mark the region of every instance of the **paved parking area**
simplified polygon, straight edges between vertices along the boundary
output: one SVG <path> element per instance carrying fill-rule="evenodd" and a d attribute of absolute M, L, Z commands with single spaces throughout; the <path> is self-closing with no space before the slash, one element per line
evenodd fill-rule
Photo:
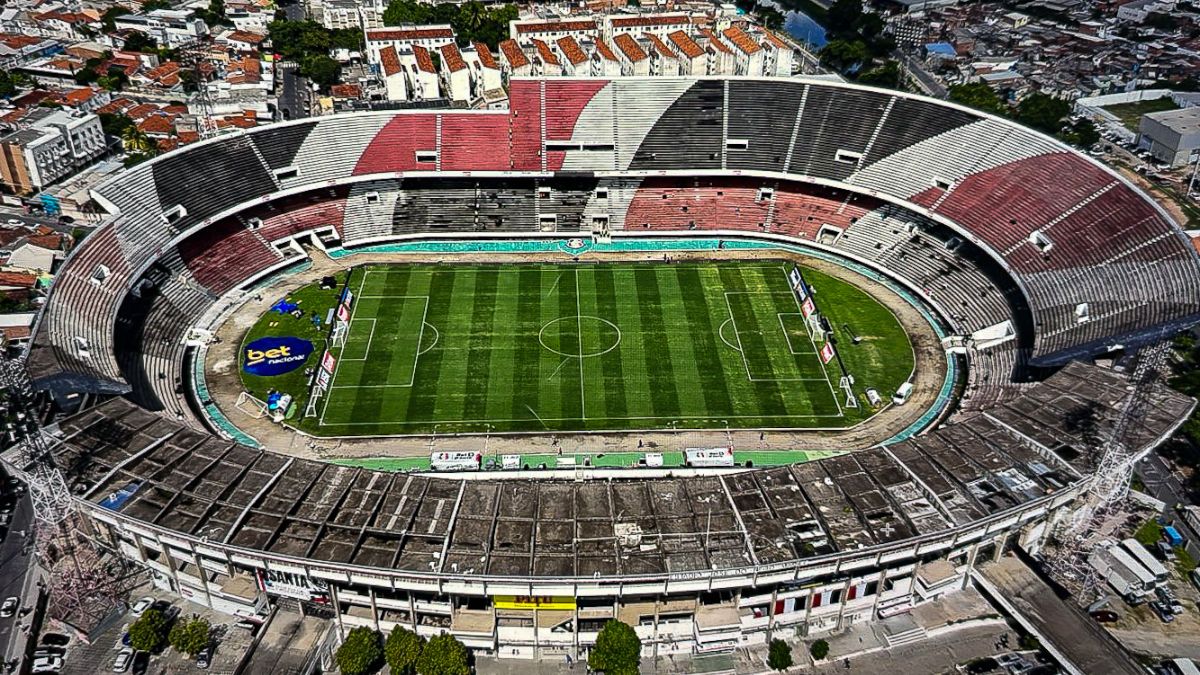
<path fill-rule="evenodd" d="M 253 637 L 249 631 L 235 627 L 238 618 L 212 610 L 149 586 L 143 586 L 133 592 L 130 599 L 134 603 L 139 597 L 147 596 L 168 601 L 181 610 L 176 621 L 184 621 L 199 618 L 209 620 L 216 646 L 210 668 L 206 671 L 198 668 L 192 659 L 168 646 L 160 654 L 152 655 L 147 673 L 151 675 L 186 673 L 212 673 L 216 675 L 232 674 L 250 646 Z M 120 639 L 127 628 L 135 619 L 127 611 L 125 616 L 95 638 L 91 645 L 74 641 L 68 650 L 62 675 L 94 675 L 111 671 L 119 650 Z"/>

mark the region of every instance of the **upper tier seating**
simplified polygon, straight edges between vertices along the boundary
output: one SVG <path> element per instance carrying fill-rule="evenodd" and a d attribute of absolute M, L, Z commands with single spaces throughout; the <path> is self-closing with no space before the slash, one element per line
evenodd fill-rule
<path fill-rule="evenodd" d="M 888 200 L 915 206 L 1000 258 L 1026 295 L 1038 334 L 1029 357 L 1036 364 L 1054 363 L 1115 344 L 1136 345 L 1163 325 L 1180 326 L 1200 315 L 1200 259 L 1174 222 L 1118 177 L 1040 133 L 931 100 L 813 80 L 766 81 L 670 78 L 628 78 L 613 81 L 515 78 L 508 111 L 452 112 L 414 111 L 355 113 L 232 133 L 141 164 L 95 188 L 99 204 L 116 215 L 94 244 L 123 259 L 110 279 L 84 301 L 72 260 L 56 285 L 36 341 L 47 341 L 62 370 L 83 369 L 106 381 L 120 382 L 108 335 L 120 301 L 136 276 L 175 245 L 200 282 L 216 293 L 237 286 L 242 269 L 228 266 L 232 254 L 252 256 L 252 272 L 282 260 L 267 241 L 305 226 L 298 221 L 272 220 L 266 233 L 248 233 L 246 214 L 223 218 L 206 232 L 191 231 L 222 213 L 248 208 L 257 213 L 276 191 L 346 190 L 343 235 L 348 244 L 419 232 L 532 232 L 546 229 L 542 206 L 561 216 L 553 229 L 586 232 L 594 217 L 616 232 L 650 222 L 654 227 L 709 228 L 736 217 L 740 228 L 817 239 L 824 224 L 827 243 L 857 247 L 853 223 Z M 636 192 L 630 186 L 661 171 L 736 171 L 771 171 L 767 176 L 729 178 L 730 194 L 715 195 L 721 182 L 710 174 L 690 184 L 710 195 L 667 198 L 652 207 L 644 200 L 649 181 Z M 603 179 L 627 183 L 598 196 L 552 192 L 548 204 L 534 197 L 543 171 L 631 171 Z M 375 173 L 497 170 L 532 173 L 496 179 L 456 177 L 435 190 L 426 178 Z M 891 260 L 919 275 L 937 274 L 924 257 L 902 256 L 898 249 Z M 385 186 L 374 203 L 365 188 L 334 188 L 359 175 Z M 800 188 L 780 172 L 834 182 L 826 188 Z M 297 215 L 298 219 L 337 217 L 334 211 Z M 845 197 L 847 187 L 871 191 L 871 196 Z M 776 189 L 765 203 L 756 193 L 759 187 Z M 663 216 L 646 219 L 651 208 Z"/>

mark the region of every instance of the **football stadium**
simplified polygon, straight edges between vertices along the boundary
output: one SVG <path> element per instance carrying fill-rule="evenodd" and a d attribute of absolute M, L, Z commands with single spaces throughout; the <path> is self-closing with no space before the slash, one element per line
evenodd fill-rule
<path fill-rule="evenodd" d="M 337 629 L 409 627 L 425 637 L 449 631 L 471 649 L 508 658 L 585 658 L 603 623 L 616 617 L 637 628 L 646 655 L 720 653 L 782 635 L 812 636 L 893 615 L 967 584 L 973 568 L 1017 544 L 1036 553 L 1091 484 L 1099 462 L 1098 443 L 1118 420 L 1130 385 L 1125 373 L 1094 363 L 1160 340 L 1200 319 L 1200 257 L 1185 233 L 1157 204 L 1107 167 L 1034 130 L 943 101 L 818 79 L 632 78 L 618 80 L 513 78 L 508 109 L 362 112 L 286 122 L 215 137 L 133 167 L 94 188 L 104 221 L 66 260 L 36 325 L 27 363 L 33 382 L 69 414 L 52 428 L 55 455 L 92 536 L 105 550 L 147 569 L 159 587 L 218 610 L 245 614 L 278 603 L 319 612 Z M 1157 383 L 1128 436 L 1136 453 L 1150 452 L 1186 420 L 1196 402 Z"/>

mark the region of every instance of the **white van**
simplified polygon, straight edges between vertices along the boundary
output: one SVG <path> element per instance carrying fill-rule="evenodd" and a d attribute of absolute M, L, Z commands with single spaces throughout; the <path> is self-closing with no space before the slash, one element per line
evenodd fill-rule
<path fill-rule="evenodd" d="M 893 403 L 897 405 L 903 405 L 906 403 L 912 392 L 913 386 L 911 382 L 906 382 L 900 386 L 892 398 Z"/>
<path fill-rule="evenodd" d="M 664 464 L 664 458 L 662 453 L 645 453 L 639 461 L 639 466 L 642 466 L 652 468 L 661 468 Z"/>

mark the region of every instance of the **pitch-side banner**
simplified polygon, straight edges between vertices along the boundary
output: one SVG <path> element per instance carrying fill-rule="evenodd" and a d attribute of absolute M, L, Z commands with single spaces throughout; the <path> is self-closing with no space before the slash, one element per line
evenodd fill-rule
<path fill-rule="evenodd" d="M 343 322 L 348 321 L 349 317 L 349 311 L 347 305 L 343 304 L 337 307 L 336 314 L 337 318 Z"/>
<path fill-rule="evenodd" d="M 352 302 L 353 298 L 353 294 L 349 287 L 344 288 L 342 296 L 340 300 L 341 304 L 349 307 Z"/>
<path fill-rule="evenodd" d="M 834 348 L 831 342 L 826 342 L 820 351 L 820 355 L 823 362 L 827 364 L 834 356 Z"/>
<path fill-rule="evenodd" d="M 322 358 L 322 368 L 331 373 L 334 371 L 336 364 L 336 359 L 327 349 Z"/>
<path fill-rule="evenodd" d="M 809 295 L 807 287 L 798 269 L 794 267 L 790 272 L 789 276 L 793 289 L 798 293 L 801 300 L 807 299 Z"/>
<path fill-rule="evenodd" d="M 812 315 L 815 311 L 815 306 L 811 298 L 806 298 L 801 306 L 802 311 L 803 315 L 806 319 Z"/>

